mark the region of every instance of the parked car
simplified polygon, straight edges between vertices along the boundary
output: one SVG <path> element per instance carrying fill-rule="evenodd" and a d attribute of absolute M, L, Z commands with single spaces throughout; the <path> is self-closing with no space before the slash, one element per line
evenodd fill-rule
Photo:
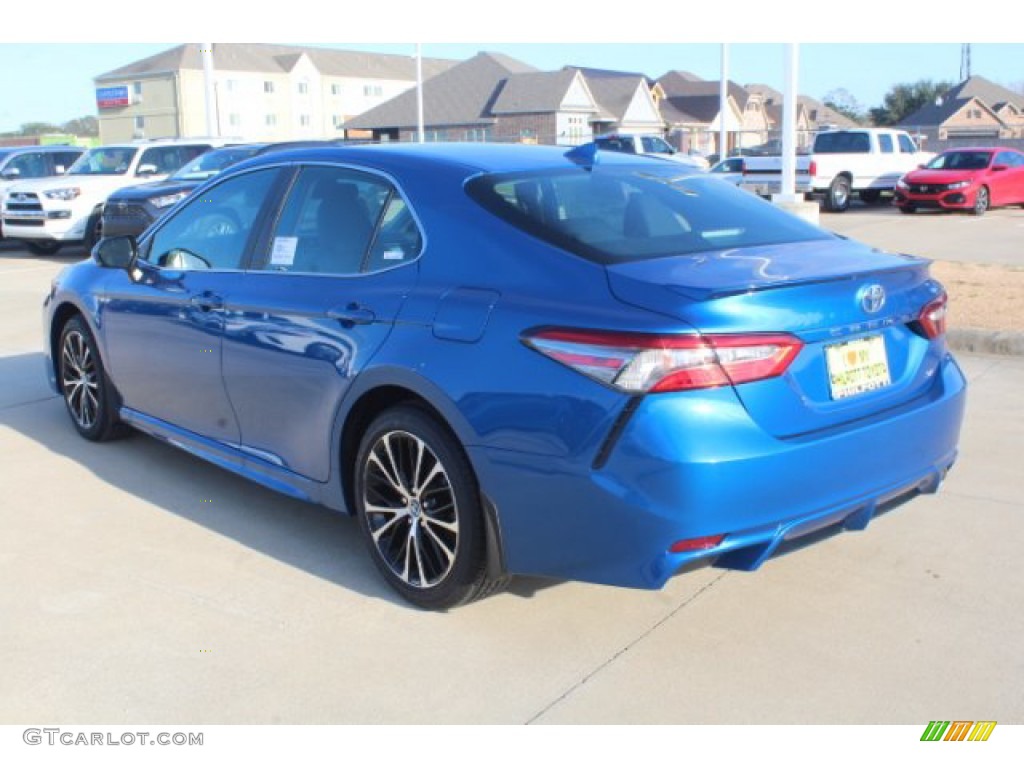
<path fill-rule="evenodd" d="M 0 212 L 2 212 L 6 192 L 11 186 L 26 180 L 61 175 L 85 152 L 84 148 L 66 145 L 49 145 L 47 146 L 0 147 Z M 2 227 L 2 215 L 0 215 L 0 240 L 3 236 Z"/>
<path fill-rule="evenodd" d="M 88 249 L 100 238 L 102 207 L 108 195 L 118 188 L 161 180 L 213 146 L 218 140 L 162 140 L 98 147 L 85 152 L 62 176 L 19 183 L 9 189 L 3 208 L 4 231 L 7 237 L 24 241 L 30 250 L 38 254 L 53 254 L 66 242 L 83 242 Z"/>
<path fill-rule="evenodd" d="M 247 145 L 234 145 L 205 152 L 162 181 L 121 188 L 111 194 L 103 206 L 101 231 L 104 236 L 138 235 L 203 183 L 230 166 L 250 157 L 265 148 L 268 144 L 251 144 Z"/>
<path fill-rule="evenodd" d="M 706 174 L 682 174 L 669 162 L 624 154 L 489 144 L 393 144 L 269 154 L 235 165 L 203 186 L 142 235 L 102 239 L 89 258 L 62 271 L 44 300 L 45 354 L 51 386 L 62 396 L 73 426 L 86 440 L 109 440 L 129 425 L 286 494 L 354 514 L 375 565 L 398 594 L 424 608 L 446 608 L 498 589 L 508 574 L 535 574 L 658 589 L 683 565 L 699 562 L 755 569 L 783 543 L 828 526 L 862 529 L 879 506 L 935 490 L 956 458 L 966 383 L 945 341 L 946 295 L 924 259 L 882 252 L 826 232 Z"/>
<path fill-rule="evenodd" d="M 315 147 L 338 146 L 352 142 L 344 140 L 297 140 L 284 142 L 253 144 L 235 144 L 205 152 L 163 181 L 122 188 L 111 194 L 103 207 L 101 232 L 105 236 L 138 235 L 203 183 L 232 165 L 250 157 L 272 152 Z"/>
<path fill-rule="evenodd" d="M 975 215 L 983 215 L 989 208 L 1019 204 L 1024 206 L 1024 153 L 1010 148 L 998 147 L 955 148 L 942 152 L 921 168 L 908 173 L 897 182 L 894 203 L 904 213 L 913 213 L 920 208 L 936 208 L 946 210 L 966 210 Z"/>
<path fill-rule="evenodd" d="M 679 152 L 658 135 L 614 133 L 596 137 L 593 142 L 599 150 L 610 151 L 638 155 L 643 155 L 668 159 L 698 170 L 704 170 L 708 169 L 708 163 L 702 156 Z"/>
<path fill-rule="evenodd" d="M 743 178 L 743 165 L 744 161 L 742 157 L 737 156 L 735 157 L 730 157 L 717 163 L 711 167 L 709 172 L 722 180 L 737 186 L 741 185 Z"/>
<path fill-rule="evenodd" d="M 815 136 L 810 154 L 796 157 L 796 191 L 823 200 L 825 210 L 840 213 L 848 209 L 853 194 L 857 193 L 864 202 L 871 204 L 881 201 L 883 193 L 893 193 L 897 181 L 902 175 L 933 157 L 931 153 L 921 152 L 908 132 L 891 129 L 873 128 L 823 131 Z M 782 157 L 767 157 L 749 156 L 744 167 L 744 188 L 766 197 L 780 190 Z"/>

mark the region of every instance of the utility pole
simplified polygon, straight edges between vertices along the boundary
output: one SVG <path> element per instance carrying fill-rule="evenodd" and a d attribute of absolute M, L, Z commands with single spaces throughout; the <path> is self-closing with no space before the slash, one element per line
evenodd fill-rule
<path fill-rule="evenodd" d="M 960 81 L 963 82 L 971 77 L 971 44 L 962 44 L 961 52 Z"/>
<path fill-rule="evenodd" d="M 416 48 L 417 110 L 417 140 L 420 144 L 425 142 L 424 110 L 423 103 L 423 87 L 422 64 L 422 57 L 421 44 L 417 42 Z"/>
<path fill-rule="evenodd" d="M 216 115 L 215 77 L 214 72 L 213 43 L 204 43 L 201 50 L 204 74 L 206 122 L 206 135 L 210 137 L 219 136 L 219 120 Z"/>

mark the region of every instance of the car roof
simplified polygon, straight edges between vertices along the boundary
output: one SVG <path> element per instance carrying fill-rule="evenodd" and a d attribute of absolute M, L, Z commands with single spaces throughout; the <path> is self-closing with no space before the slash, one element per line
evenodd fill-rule
<path fill-rule="evenodd" d="M 468 172 L 495 173 L 578 167 L 578 163 L 566 156 L 573 147 L 475 142 L 440 142 L 436 143 L 389 143 L 293 150 L 269 153 L 244 162 L 245 167 L 276 164 L 286 160 L 293 163 L 310 162 L 348 162 L 377 167 L 383 170 L 404 168 L 410 161 L 420 166 L 433 166 L 464 169 Z M 597 163 L 604 165 L 632 165 L 653 163 L 661 167 L 665 160 L 615 153 L 600 152 Z"/>
<path fill-rule="evenodd" d="M 965 146 L 963 147 L 951 147 L 941 151 L 940 154 L 945 154 L 953 152 L 991 152 L 996 153 L 1006 151 L 1021 153 L 1021 150 L 1009 147 L 999 146 Z"/>
<path fill-rule="evenodd" d="M 4 156 L 29 152 L 50 152 L 74 150 L 79 150 L 83 152 L 89 148 L 68 144 L 50 144 L 46 145 L 39 145 L 0 147 L 0 153 Z"/>

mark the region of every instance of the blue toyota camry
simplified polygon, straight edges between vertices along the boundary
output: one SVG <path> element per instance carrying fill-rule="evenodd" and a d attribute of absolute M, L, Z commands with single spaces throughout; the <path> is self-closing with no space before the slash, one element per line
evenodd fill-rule
<path fill-rule="evenodd" d="M 834 236 L 716 179 L 661 160 L 551 147 L 405 144 L 291 151 L 246 161 L 209 182 L 140 237 L 105 238 L 86 261 L 65 269 L 46 296 L 44 312 L 49 375 L 80 435 L 99 442 L 138 429 L 283 493 L 354 515 L 377 568 L 402 597 L 422 607 L 443 609 L 493 592 L 512 574 L 535 574 L 658 589 L 683 565 L 698 560 L 741 569 L 756 569 L 783 543 L 827 527 L 863 528 L 878 508 L 936 489 L 956 457 L 966 383 L 945 341 L 946 296 L 923 259 L 883 252 Z"/>

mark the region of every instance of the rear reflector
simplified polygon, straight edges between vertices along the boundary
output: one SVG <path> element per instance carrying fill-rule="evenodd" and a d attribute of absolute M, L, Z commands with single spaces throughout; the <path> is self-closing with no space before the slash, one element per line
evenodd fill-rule
<path fill-rule="evenodd" d="M 523 342 L 545 355 L 591 378 L 631 394 L 678 391 L 740 384 L 780 376 L 804 347 L 800 339 L 788 334 L 656 335 L 570 329 L 547 329 L 525 334 Z"/>
<path fill-rule="evenodd" d="M 668 550 L 672 553 L 681 553 L 699 551 L 710 549 L 718 546 L 724 539 L 726 535 L 709 536 L 680 540 L 672 544 Z"/>

